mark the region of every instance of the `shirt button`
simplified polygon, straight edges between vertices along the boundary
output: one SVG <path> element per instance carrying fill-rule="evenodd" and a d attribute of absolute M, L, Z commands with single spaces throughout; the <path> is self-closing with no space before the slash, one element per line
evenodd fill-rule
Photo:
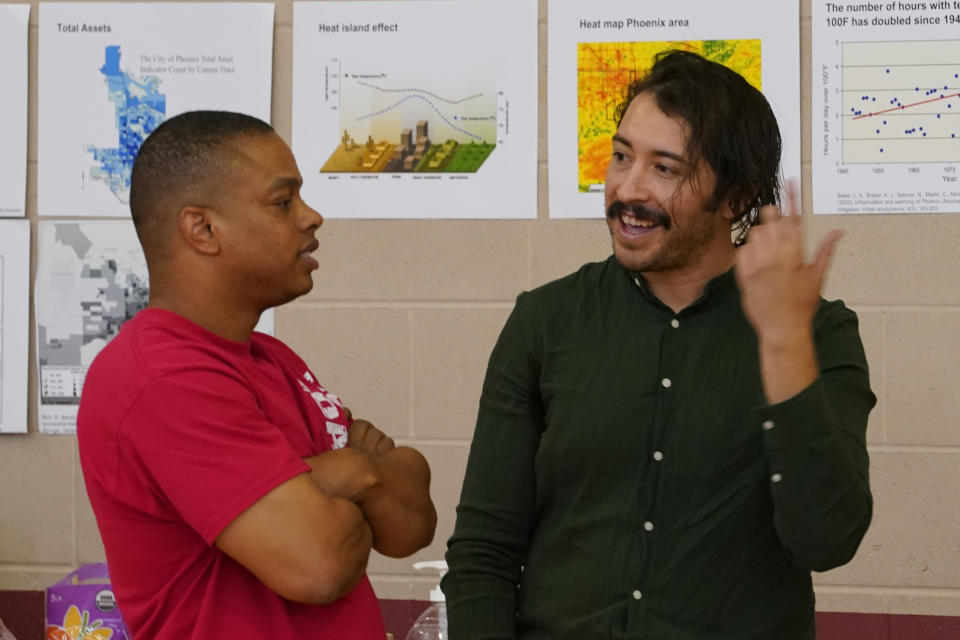
<path fill-rule="evenodd" d="M 678 321 L 675 317 L 674 319 L 672 319 L 670 323 L 673 328 L 677 328 L 680 326 L 679 319 Z"/>
<path fill-rule="evenodd" d="M 633 598 L 636 600 L 640 600 L 642 597 L 642 592 L 638 590 L 634 590 L 632 594 Z"/>
<path fill-rule="evenodd" d="M 654 528 L 653 522 L 647 521 L 643 524 L 644 529 L 648 532 L 652 531 Z"/>
<path fill-rule="evenodd" d="M 762 427 L 763 429 L 768 431 L 774 428 L 775 424 L 773 420 L 767 420 L 762 423 Z"/>
<path fill-rule="evenodd" d="M 634 280 L 634 282 L 637 287 L 641 287 L 641 282 L 639 278 L 640 277 L 635 277 Z"/>
<path fill-rule="evenodd" d="M 665 388 L 670 388 L 672 385 L 672 381 L 668 378 L 663 378 L 661 382 L 662 386 Z"/>
<path fill-rule="evenodd" d="M 779 473 L 776 473 L 771 476 L 771 481 L 774 483 L 778 483 L 782 480 L 783 476 Z"/>
<path fill-rule="evenodd" d="M 659 462 L 663 460 L 663 453 L 659 451 L 654 451 L 653 456 L 654 460 Z"/>

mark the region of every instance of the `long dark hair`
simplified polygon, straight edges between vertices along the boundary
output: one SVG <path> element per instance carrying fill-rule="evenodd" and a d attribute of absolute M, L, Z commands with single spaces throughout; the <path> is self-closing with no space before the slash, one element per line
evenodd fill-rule
<path fill-rule="evenodd" d="M 765 97 L 741 76 L 727 67 L 687 51 L 674 50 L 658 53 L 649 74 L 629 84 L 625 99 L 614 112 L 618 127 L 631 101 L 642 93 L 652 93 L 658 106 L 666 115 L 683 119 L 687 125 L 686 153 L 692 168 L 688 180 L 700 162 L 706 162 L 715 175 L 716 183 L 707 205 L 712 211 L 727 201 L 736 215 L 731 224 L 736 246 L 743 243 L 750 227 L 757 223 L 760 206 L 779 203 L 781 138 L 775 117 Z"/>

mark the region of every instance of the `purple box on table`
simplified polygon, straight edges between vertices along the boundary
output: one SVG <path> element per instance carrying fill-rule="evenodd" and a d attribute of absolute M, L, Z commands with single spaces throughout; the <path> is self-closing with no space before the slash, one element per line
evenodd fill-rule
<path fill-rule="evenodd" d="M 131 638 L 121 617 L 110 583 L 106 563 L 83 565 L 46 590 L 46 640 L 127 640 Z"/>

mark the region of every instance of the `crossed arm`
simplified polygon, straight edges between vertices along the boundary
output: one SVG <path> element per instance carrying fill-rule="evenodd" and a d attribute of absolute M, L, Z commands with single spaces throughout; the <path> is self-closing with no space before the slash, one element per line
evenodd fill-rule
<path fill-rule="evenodd" d="M 437 515 L 429 495 L 430 470 L 424 457 L 412 448 L 394 446 L 393 441 L 365 420 L 353 420 L 348 432 L 348 447 L 305 459 L 312 470 L 284 482 L 255 503 L 229 524 L 215 540 L 215 545 L 253 573 L 273 591 L 290 600 L 314 604 L 329 604 L 348 593 L 363 576 L 371 548 L 394 558 L 409 555 L 432 542 Z"/>
<path fill-rule="evenodd" d="M 392 440 L 366 420 L 353 420 L 348 432 L 348 446 L 343 449 L 322 454 L 305 460 L 312 467 L 311 478 L 326 495 L 346 499 L 359 506 L 372 532 L 372 548 L 386 556 L 405 557 L 428 545 L 432 540 L 436 524 L 436 512 L 429 495 L 430 471 L 426 460 L 418 451 L 408 447 L 396 447 Z"/>

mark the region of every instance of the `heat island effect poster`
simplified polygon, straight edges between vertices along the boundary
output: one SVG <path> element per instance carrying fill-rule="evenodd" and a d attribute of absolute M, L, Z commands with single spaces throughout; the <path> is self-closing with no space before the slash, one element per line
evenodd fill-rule
<path fill-rule="evenodd" d="M 304 178 L 302 197 L 330 218 L 459 218 L 535 218 L 537 213 L 537 2 L 530 0 L 467 0 L 386 2 L 357 0 L 350 2 L 298 2 L 294 4 L 293 149 Z"/>

